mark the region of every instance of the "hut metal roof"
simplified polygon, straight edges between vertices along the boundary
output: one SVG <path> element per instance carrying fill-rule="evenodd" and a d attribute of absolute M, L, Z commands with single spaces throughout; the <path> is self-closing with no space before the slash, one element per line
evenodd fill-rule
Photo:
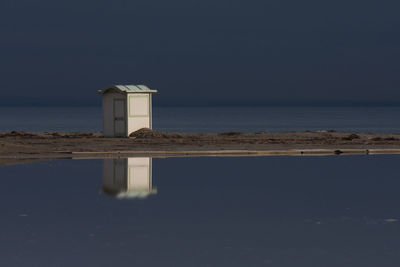
<path fill-rule="evenodd" d="M 130 93 L 157 93 L 157 90 L 155 90 L 151 89 L 144 85 L 113 85 L 101 90 L 98 91 L 99 94 L 103 94 L 110 90 L 116 90 L 121 92 Z"/>

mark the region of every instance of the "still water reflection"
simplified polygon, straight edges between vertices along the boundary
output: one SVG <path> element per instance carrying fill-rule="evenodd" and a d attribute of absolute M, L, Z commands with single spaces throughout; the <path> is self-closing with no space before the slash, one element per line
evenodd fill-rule
<path fill-rule="evenodd" d="M 399 155 L 367 156 L 307 157 L 182 158 L 161 159 L 139 158 L 95 160 L 69 160 L 0 167 L 0 266 L 230 266 L 400 266 L 400 174 Z"/>
<path fill-rule="evenodd" d="M 103 171 L 102 188 L 104 193 L 119 198 L 146 198 L 150 195 L 157 193 L 157 189 L 153 187 L 152 180 L 152 159 L 149 157 L 138 157 L 132 158 L 112 159 L 103 159 Z"/>

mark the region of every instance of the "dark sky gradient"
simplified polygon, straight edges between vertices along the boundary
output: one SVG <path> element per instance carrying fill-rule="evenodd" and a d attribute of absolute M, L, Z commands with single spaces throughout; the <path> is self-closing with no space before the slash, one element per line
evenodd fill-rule
<path fill-rule="evenodd" d="M 0 0 L 0 49 L 1 105 L 27 104 L 44 105 L 96 105 L 101 103 L 95 91 L 113 83 L 145 84 L 160 91 L 154 100 L 156 105 L 266 105 L 289 104 L 400 104 L 400 1 L 337 0 L 333 1 L 263 0 L 118 0 L 108 1 Z"/>

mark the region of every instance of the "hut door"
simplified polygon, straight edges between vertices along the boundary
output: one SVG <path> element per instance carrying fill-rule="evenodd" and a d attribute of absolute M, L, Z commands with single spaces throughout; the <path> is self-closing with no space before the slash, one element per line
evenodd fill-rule
<path fill-rule="evenodd" d="M 126 136 L 126 118 L 125 113 L 126 107 L 126 103 L 125 99 L 114 99 L 114 135 L 117 136 Z"/>

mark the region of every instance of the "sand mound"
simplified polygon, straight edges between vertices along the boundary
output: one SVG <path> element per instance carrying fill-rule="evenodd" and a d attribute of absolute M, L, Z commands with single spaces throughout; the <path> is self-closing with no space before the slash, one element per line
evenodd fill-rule
<path fill-rule="evenodd" d="M 165 132 L 161 132 L 147 128 L 143 128 L 134 132 L 129 135 L 130 138 L 149 139 L 176 139 L 192 137 L 192 134 L 183 133 Z"/>
<path fill-rule="evenodd" d="M 166 134 L 147 128 L 142 128 L 134 132 L 132 132 L 129 136 L 129 137 L 134 138 L 146 138 L 144 139 L 151 138 L 161 138 Z"/>

